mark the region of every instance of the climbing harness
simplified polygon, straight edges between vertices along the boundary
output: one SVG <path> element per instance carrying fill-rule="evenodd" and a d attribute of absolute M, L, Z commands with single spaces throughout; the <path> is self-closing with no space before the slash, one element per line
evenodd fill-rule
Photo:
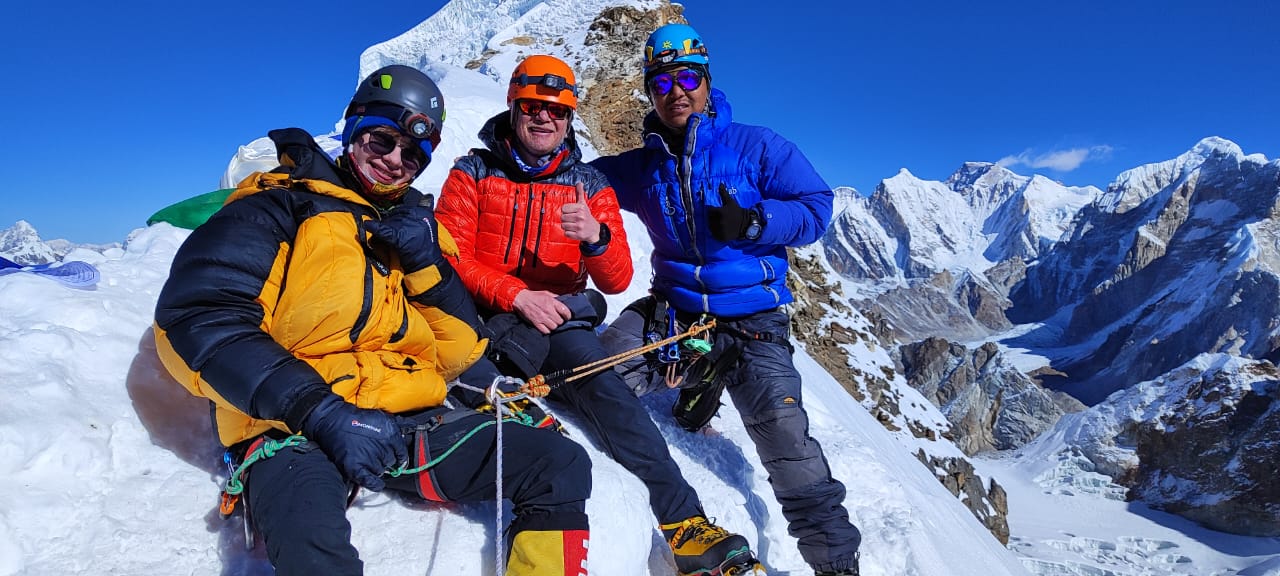
<path fill-rule="evenodd" d="M 531 398 L 526 393 L 518 391 L 510 394 L 501 393 L 500 386 L 520 386 L 524 383 L 520 379 L 500 376 L 484 391 L 486 398 L 494 408 L 495 419 L 482 422 L 457 440 L 438 456 L 416 467 L 411 467 L 406 463 L 385 472 L 386 476 L 394 477 L 425 472 L 442 462 L 480 431 L 490 426 L 497 426 L 497 514 L 499 559 L 501 558 L 502 468 L 502 422 L 511 422 L 532 427 L 536 425 L 531 416 L 518 408 L 512 408 L 505 405 Z M 295 434 L 279 440 L 263 437 L 250 444 L 242 461 L 236 466 L 232 450 L 224 451 L 223 460 L 229 471 L 229 476 L 220 495 L 219 511 L 224 519 L 232 515 L 238 503 L 244 508 L 246 548 L 252 550 L 254 542 L 246 501 L 241 502 L 245 488 L 244 477 L 250 465 L 275 455 L 281 450 L 305 444 L 309 441 L 302 434 Z M 499 575 L 503 565 L 499 562 Z"/>
<path fill-rule="evenodd" d="M 673 309 L 668 311 L 668 337 L 662 338 L 652 337 L 645 345 L 573 368 L 533 377 L 526 381 L 506 376 L 498 376 L 483 392 L 494 412 L 494 419 L 480 424 L 461 437 L 440 455 L 415 467 L 410 467 L 408 462 L 384 473 L 392 477 L 425 472 L 441 462 L 477 433 L 489 426 L 496 426 L 496 459 L 495 566 L 497 576 L 504 574 L 502 530 L 503 470 L 503 423 L 512 421 L 526 426 L 536 426 L 530 415 L 520 408 L 506 405 L 546 397 L 556 387 L 593 375 L 658 349 L 661 358 L 673 366 L 680 360 L 680 345 L 699 357 L 712 349 L 711 342 L 700 336 L 715 328 L 716 320 L 705 316 L 679 333 Z M 252 444 L 240 464 L 235 466 L 231 451 L 224 452 L 224 462 L 231 473 L 222 490 L 219 508 L 224 518 L 231 515 L 245 488 L 243 478 L 247 468 L 256 462 L 273 456 L 281 450 L 304 444 L 309 441 L 299 433 L 280 440 L 261 438 Z M 246 548 L 253 548 L 253 539 L 246 509 L 245 514 Z M 460 382 L 456 385 L 475 391 L 482 391 Z M 502 392 L 503 387 L 514 388 L 514 392 Z"/>

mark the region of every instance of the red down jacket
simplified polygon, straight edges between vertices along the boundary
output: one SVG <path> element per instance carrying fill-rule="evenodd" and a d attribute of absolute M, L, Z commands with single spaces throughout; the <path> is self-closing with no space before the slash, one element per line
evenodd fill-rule
<path fill-rule="evenodd" d="M 508 142 L 512 135 L 507 111 L 490 119 L 478 135 L 488 148 L 474 149 L 455 163 L 443 187 L 436 213 L 439 223 L 451 233 L 460 250 L 456 270 L 479 305 L 494 311 L 511 312 L 516 295 L 524 289 L 543 290 L 564 295 L 585 289 L 589 275 L 598 290 L 612 294 L 627 289 L 633 274 L 633 265 L 615 193 L 602 173 L 581 161 L 581 154 L 571 130 L 564 149 L 541 174 L 531 176 L 522 170 L 512 158 Z M 593 217 L 609 228 L 611 238 L 602 254 L 586 256 L 579 242 L 566 237 L 560 225 L 561 206 L 576 201 L 576 182 L 582 182 Z"/>

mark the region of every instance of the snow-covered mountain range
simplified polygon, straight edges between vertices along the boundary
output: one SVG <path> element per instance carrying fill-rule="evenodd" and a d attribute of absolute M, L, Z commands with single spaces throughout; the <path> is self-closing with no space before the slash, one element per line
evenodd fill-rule
<path fill-rule="evenodd" d="M 35 228 L 25 221 L 19 220 L 7 229 L 0 230 L 0 256 L 16 263 L 29 266 L 60 261 L 73 250 L 78 248 L 99 252 L 120 247 L 119 242 L 106 245 L 86 244 L 76 244 L 65 239 L 42 240 Z"/>
<path fill-rule="evenodd" d="M 1088 464 L 1148 503 L 1220 528 L 1261 535 L 1280 535 L 1280 494 L 1255 492 L 1264 481 L 1251 470 L 1280 468 L 1271 414 L 1280 409 L 1271 363 L 1280 355 L 1280 288 L 1277 226 L 1280 213 L 1280 162 L 1244 153 L 1231 141 L 1210 136 L 1176 158 L 1123 172 L 1107 190 L 1068 189 L 1039 177 L 1025 178 L 993 165 L 967 164 L 945 182 L 920 181 L 905 171 L 884 181 L 870 198 L 841 194 L 842 212 L 823 240 L 823 254 L 858 299 L 858 308 L 881 321 L 880 335 L 907 381 L 944 409 L 958 443 L 972 450 L 1020 446 L 1080 406 L 1040 388 L 1040 383 L 1096 406 L 1091 412 L 1108 413 L 1133 402 L 1129 388 L 1143 389 L 1145 415 L 1124 426 L 1092 429 L 1112 445 L 1128 445 L 1125 459 L 1078 446 Z M 1193 368 L 1202 354 L 1225 354 L 1209 379 Z M 1188 390 L 1212 397 L 1220 410 L 1197 410 Z M 1232 387 L 1236 370 L 1258 375 L 1261 385 Z M 1170 437 L 1206 452 L 1168 451 Z M 1242 429 L 1261 426 L 1263 437 L 1237 442 Z M 1205 453 L 1230 455 L 1224 462 Z"/>

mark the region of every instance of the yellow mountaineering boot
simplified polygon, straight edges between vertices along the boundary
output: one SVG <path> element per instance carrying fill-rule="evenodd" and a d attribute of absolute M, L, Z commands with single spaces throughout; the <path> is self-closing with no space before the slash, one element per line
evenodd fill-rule
<path fill-rule="evenodd" d="M 736 574 L 752 574 L 760 568 L 745 537 L 728 532 L 703 516 L 694 516 L 683 521 L 659 526 L 671 548 L 676 562 L 677 571 L 683 576 L 718 576 Z"/>

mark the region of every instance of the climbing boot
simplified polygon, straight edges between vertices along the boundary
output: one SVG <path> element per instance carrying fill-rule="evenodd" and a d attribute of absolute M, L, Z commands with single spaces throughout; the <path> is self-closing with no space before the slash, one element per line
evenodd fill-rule
<path fill-rule="evenodd" d="M 718 576 L 732 574 L 754 574 L 758 564 L 746 539 L 739 535 L 728 532 L 703 516 L 694 516 L 683 521 L 661 526 L 663 534 L 671 548 L 675 559 L 677 570 L 682 576 Z"/>

